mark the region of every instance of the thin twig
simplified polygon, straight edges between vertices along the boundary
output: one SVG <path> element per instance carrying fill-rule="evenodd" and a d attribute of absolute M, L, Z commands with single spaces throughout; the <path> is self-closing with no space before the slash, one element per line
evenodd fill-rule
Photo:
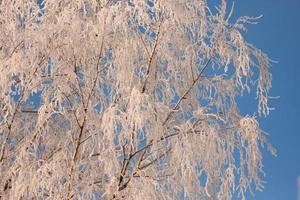
<path fill-rule="evenodd" d="M 16 51 L 17 51 L 18 47 L 22 46 L 20 45 L 25 41 L 23 40 L 19 42 L 15 47 L 9 56 L 10 59 Z"/>
<path fill-rule="evenodd" d="M 141 40 L 144 47 L 149 58 L 151 57 L 151 55 L 144 40 L 142 37 L 142 35 L 138 32 L 137 32 L 139 36 L 140 40 Z"/>
<path fill-rule="evenodd" d="M 161 27 L 163 20 L 163 18 L 162 18 L 159 23 L 158 27 L 157 34 L 154 44 L 151 54 L 151 56 L 149 58 L 147 66 L 147 69 L 144 82 L 142 89 L 142 93 L 144 93 L 146 89 L 146 87 L 148 80 L 150 71 L 154 57 L 155 53 L 156 53 L 156 49 L 158 45 L 158 41 L 161 31 Z"/>
<path fill-rule="evenodd" d="M 141 166 L 137 169 L 142 170 L 150 166 L 154 163 L 162 158 L 171 151 L 171 148 L 170 148 L 164 153 L 163 153 L 156 158 L 152 160 L 146 164 L 142 166 Z"/>

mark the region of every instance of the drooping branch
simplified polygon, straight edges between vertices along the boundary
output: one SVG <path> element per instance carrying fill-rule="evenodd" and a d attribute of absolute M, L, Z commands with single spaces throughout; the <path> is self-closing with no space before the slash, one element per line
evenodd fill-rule
<path fill-rule="evenodd" d="M 24 96 L 28 86 L 29 86 L 33 79 L 35 74 L 37 73 L 37 71 L 41 65 L 42 65 L 45 60 L 45 56 L 42 56 L 39 63 L 37 65 L 33 72 L 31 77 L 22 91 L 20 96 L 18 100 L 12 115 L 12 118 L 10 122 L 6 122 L 7 129 L 8 129 L 2 145 L 1 147 L 0 156 L 0 165 L 2 164 L 5 152 L 5 148 L 9 137 L 10 137 L 12 130 L 13 124 L 15 120 L 16 115 L 18 111 L 22 101 L 23 101 Z"/>

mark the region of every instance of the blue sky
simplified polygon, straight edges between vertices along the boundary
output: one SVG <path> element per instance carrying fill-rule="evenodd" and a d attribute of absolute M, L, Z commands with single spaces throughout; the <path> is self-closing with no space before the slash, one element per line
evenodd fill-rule
<path fill-rule="evenodd" d="M 280 96 L 280 98 L 275 100 L 271 100 L 270 103 L 276 109 L 266 118 L 259 118 L 262 129 L 269 133 L 269 139 L 278 151 L 278 156 L 274 157 L 268 152 L 264 151 L 264 161 L 266 174 L 265 181 L 267 181 L 264 192 L 256 192 L 254 197 L 250 197 L 247 199 L 264 200 L 297 200 L 297 176 L 300 176 L 300 135 L 298 125 L 300 125 L 300 63 L 298 60 L 300 56 L 300 0 L 240 0 L 235 2 L 235 15 L 240 15 L 258 16 L 263 14 L 263 18 L 259 19 L 259 24 L 255 25 L 248 25 L 249 31 L 244 34 L 248 41 L 268 54 L 271 59 L 278 61 L 278 63 L 273 65 L 271 71 L 273 75 L 273 87 L 271 91 L 271 96 Z M 252 114 L 256 107 L 249 102 L 246 96 L 241 103 L 241 112 L 247 114 Z"/>

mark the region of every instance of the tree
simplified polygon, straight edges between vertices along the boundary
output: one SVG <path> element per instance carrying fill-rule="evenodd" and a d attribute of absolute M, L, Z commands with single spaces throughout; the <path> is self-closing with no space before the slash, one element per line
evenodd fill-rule
<path fill-rule="evenodd" d="M 245 41 L 241 33 L 246 30 L 245 23 L 255 24 L 258 18 L 240 17 L 235 21 L 231 20 L 233 8 L 228 12 L 226 1 L 222 0 L 216 10 L 211 10 L 206 0 L 163 0 L 159 1 L 149 0 L 69 0 L 0 0 L 0 9 L 0 96 L 0 174 L 1 178 L 0 193 L 2 199 L 216 199 L 231 199 L 236 192 L 244 200 L 246 190 L 263 189 L 263 171 L 261 147 L 266 144 L 273 154 L 274 150 L 267 140 L 266 135 L 260 128 L 255 116 L 243 116 L 239 114 L 236 98 L 256 86 L 259 115 L 269 115 L 268 92 L 271 87 L 270 60 L 263 52 Z"/>

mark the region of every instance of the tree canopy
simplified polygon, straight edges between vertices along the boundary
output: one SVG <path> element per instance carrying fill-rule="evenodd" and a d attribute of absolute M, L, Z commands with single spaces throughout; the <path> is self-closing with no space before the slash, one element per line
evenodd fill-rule
<path fill-rule="evenodd" d="M 231 19 L 235 7 L 224 0 L 215 8 L 210 8 L 205 0 L 0 0 L 0 191 L 0 198 L 7 199 L 215 199 L 231 199 L 236 194 L 244 200 L 246 191 L 263 190 L 263 169 L 261 148 L 265 145 L 275 154 L 274 150 L 267 140 L 266 133 L 260 129 L 255 115 L 240 116 L 236 98 L 246 92 L 256 91 L 258 104 L 258 114 L 267 116 L 270 110 L 268 102 L 272 76 L 269 72 L 271 60 L 261 50 L 246 42 L 243 36 L 247 23 L 255 24 L 258 18 L 243 16 L 235 20 Z"/>

